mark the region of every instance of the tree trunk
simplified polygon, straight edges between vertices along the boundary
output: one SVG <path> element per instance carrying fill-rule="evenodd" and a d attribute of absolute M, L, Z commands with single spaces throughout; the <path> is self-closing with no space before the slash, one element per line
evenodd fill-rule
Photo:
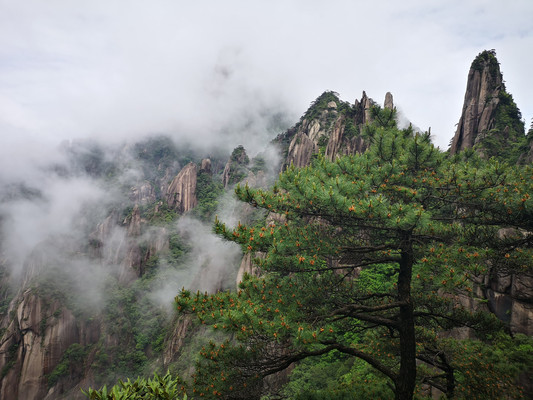
<path fill-rule="evenodd" d="M 399 376 L 395 382 L 395 400 L 412 400 L 416 382 L 416 351 L 415 328 L 413 306 L 411 296 L 411 284 L 413 260 L 413 252 L 412 245 L 409 235 L 402 250 L 398 280 L 398 300 L 404 304 L 400 306 L 399 337 L 400 337 L 400 365 Z"/>

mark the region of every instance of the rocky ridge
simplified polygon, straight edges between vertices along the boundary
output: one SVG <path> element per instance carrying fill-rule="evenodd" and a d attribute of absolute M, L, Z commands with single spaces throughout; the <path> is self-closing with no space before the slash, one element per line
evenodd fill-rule
<path fill-rule="evenodd" d="M 499 157 L 508 161 L 515 162 L 522 158 L 527 149 L 524 125 L 521 119 L 521 114 L 512 97 L 506 90 L 499 63 L 494 50 L 481 52 L 472 63 L 467 80 L 467 84 L 461 116 L 458 123 L 456 132 L 451 142 L 450 153 L 454 154 L 466 149 L 474 148 L 485 157 Z"/>
<path fill-rule="evenodd" d="M 340 100 L 337 94 L 333 92 L 325 92 L 315 100 L 297 125 L 276 138 L 275 142 L 279 144 L 285 157 L 283 164 L 283 169 L 292 164 L 296 167 L 308 166 L 314 154 L 321 150 L 328 159 L 332 160 L 339 155 L 363 153 L 367 146 L 361 134 L 364 126 L 372 120 L 372 107 L 378 105 L 363 92 L 361 100 L 355 100 L 354 105 Z M 387 93 L 385 98 L 384 107 L 390 110 L 394 109 L 392 94 Z"/>

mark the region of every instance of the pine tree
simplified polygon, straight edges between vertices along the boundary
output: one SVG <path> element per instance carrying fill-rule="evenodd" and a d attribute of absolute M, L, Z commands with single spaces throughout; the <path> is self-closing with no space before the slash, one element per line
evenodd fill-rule
<path fill-rule="evenodd" d="M 459 327 L 467 327 L 483 340 L 502 326 L 490 313 L 470 307 L 490 266 L 506 265 L 513 270 L 531 271 L 531 234 L 525 230 L 532 221 L 531 169 L 519 169 L 492 161 L 481 160 L 471 151 L 449 159 L 431 144 L 429 134 L 414 133 L 411 129 L 399 130 L 389 125 L 385 127 L 368 127 L 366 134 L 372 145 L 364 155 L 345 156 L 331 162 L 320 156 L 306 169 L 287 168 L 271 191 L 239 187 L 235 191 L 241 200 L 270 213 L 265 223 L 229 228 L 216 221 L 216 231 L 227 239 L 241 244 L 245 252 L 253 254 L 262 273 L 261 277 L 245 276 L 237 292 L 224 292 L 211 295 L 184 291 L 176 297 L 178 311 L 195 313 L 203 323 L 234 334 L 231 340 L 204 348 L 195 379 L 195 393 L 210 397 L 254 399 L 260 397 L 264 377 L 283 370 L 302 359 L 335 351 L 365 361 L 375 370 L 376 376 L 390 381 L 394 399 L 410 399 L 424 385 L 438 388 L 450 398 L 466 389 L 473 364 L 459 361 L 467 351 L 452 339 L 441 337 L 440 333 Z M 516 370 L 485 374 L 493 398 L 513 392 Z M 511 228 L 513 233 L 502 239 L 497 233 L 504 227 Z"/>

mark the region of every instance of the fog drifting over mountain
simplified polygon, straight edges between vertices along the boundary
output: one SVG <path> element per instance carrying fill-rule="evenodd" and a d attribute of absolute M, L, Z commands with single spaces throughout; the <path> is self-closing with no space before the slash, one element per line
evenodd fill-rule
<path fill-rule="evenodd" d="M 431 126 L 439 146 L 446 147 L 459 117 L 469 63 L 483 49 L 496 49 L 508 87 L 527 121 L 533 116 L 530 72 L 533 68 L 533 57 L 528 50 L 533 48 L 533 3 L 527 0 L 509 2 L 449 1 L 438 5 L 424 1 L 382 1 L 378 3 L 345 1 L 270 1 L 266 2 L 230 1 L 185 2 L 181 1 L 112 1 L 72 2 L 61 0 L 42 2 L 32 0 L 22 2 L 0 1 L 0 128 L 6 145 L 2 145 L 2 159 L 16 147 L 32 142 L 50 142 L 55 144 L 65 139 L 90 136 L 112 141 L 154 133 L 169 133 L 179 140 L 187 138 L 204 145 L 212 144 L 230 147 L 240 143 L 251 147 L 254 136 L 265 142 L 265 127 L 273 114 L 282 112 L 295 122 L 312 100 L 325 90 L 338 91 L 343 99 L 353 102 L 364 90 L 380 103 L 386 91 L 393 92 L 398 106 L 411 121 L 424 130 Z M 22 139 L 14 142 L 13 135 Z"/>
<path fill-rule="evenodd" d="M 438 5 L 425 1 L 383 1 L 376 3 L 353 1 L 217 1 L 195 2 L 173 1 L 110 1 L 72 2 L 64 0 L 16 2 L 0 0 L 0 182 L 4 204 L 0 207 L 5 247 L 10 249 L 9 259 L 19 266 L 32 247 L 52 234 L 70 234 L 75 230 L 72 225 L 87 202 L 111 203 L 117 199 L 97 182 L 83 176 L 62 176 L 50 171 L 50 166 L 65 164 L 64 154 L 58 151 L 61 143 L 88 137 L 111 147 L 155 133 L 170 135 L 178 144 L 187 142 L 198 148 L 228 151 L 242 143 L 252 157 L 287 126 L 294 124 L 315 98 L 325 90 L 336 90 L 343 100 L 353 102 L 364 91 L 381 104 L 386 91 L 391 91 L 402 114 L 423 130 L 431 126 L 437 144 L 446 149 L 460 114 L 469 62 L 483 49 L 496 49 L 507 84 L 528 124 L 533 112 L 531 89 L 533 34 L 533 3 L 528 0 L 488 4 L 484 1 L 449 1 Z M 23 183 L 30 190 L 30 198 L 10 198 L 10 185 Z"/>

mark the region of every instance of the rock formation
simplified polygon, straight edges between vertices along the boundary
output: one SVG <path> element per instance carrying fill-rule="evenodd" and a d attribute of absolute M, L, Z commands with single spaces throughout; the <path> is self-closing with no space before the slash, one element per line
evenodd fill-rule
<path fill-rule="evenodd" d="M 292 164 L 296 167 L 302 167 L 307 165 L 310 163 L 312 155 L 317 152 L 318 148 L 317 143 L 310 138 L 311 137 L 302 132 L 298 132 L 294 137 L 290 144 L 288 152 L 287 160 L 287 164 Z M 309 133 L 311 135 L 313 134 L 313 130 L 318 130 L 321 125 L 317 122 L 314 126 L 315 129 L 312 128 Z"/>
<path fill-rule="evenodd" d="M 191 162 L 185 166 L 173 180 L 168 189 L 166 196 L 168 205 L 182 213 L 190 210 L 196 206 L 197 202 L 196 194 L 197 172 L 197 168 L 196 164 Z"/>
<path fill-rule="evenodd" d="M 228 187 L 230 185 L 235 184 L 245 177 L 248 173 L 247 167 L 250 161 L 248 156 L 243 146 L 242 145 L 235 148 L 232 153 L 228 161 L 225 166 L 222 176 L 222 180 L 224 187 Z"/>
<path fill-rule="evenodd" d="M 462 113 L 458 124 L 456 133 L 452 141 L 450 152 L 454 154 L 464 149 L 471 148 L 477 143 L 479 134 L 483 132 L 487 132 L 494 127 L 494 117 L 496 109 L 499 103 L 499 93 L 503 86 L 503 79 L 498 62 L 493 51 L 484 51 L 476 58 L 472 64 L 468 75 L 467 84 Z"/>
<path fill-rule="evenodd" d="M 499 65 L 494 50 L 481 52 L 473 62 L 469 71 L 463 109 L 456 132 L 450 148 L 450 153 L 454 154 L 465 149 L 474 148 L 484 156 L 502 156 L 512 162 L 520 157 L 515 154 L 509 153 L 508 149 L 526 140 L 524 133 L 523 124 L 520 120 L 520 114 L 512 98 L 506 91 Z M 513 332 L 533 334 L 533 307 L 530 302 L 533 297 L 533 282 L 530 277 L 510 274 L 495 273 L 491 276 L 486 276 L 482 286 L 487 288 L 481 296 L 487 299 L 490 310 L 503 321 L 508 324 Z M 494 140 L 498 145 L 491 149 L 487 144 Z M 527 162 L 527 155 L 522 158 Z"/>
<path fill-rule="evenodd" d="M 511 95 L 507 93 L 499 65 L 494 50 L 481 52 L 472 63 L 468 76 L 467 85 L 462 112 L 455 135 L 451 142 L 450 153 L 454 154 L 465 149 L 474 148 L 482 155 L 486 157 L 498 157 L 513 163 L 522 158 L 526 149 L 523 148 L 526 141 L 523 121 L 521 119 L 521 114 Z"/>
<path fill-rule="evenodd" d="M 18 303 L 13 303 L 11 311 L 14 315 L 2 338 L 0 345 L 0 368 L 5 374 L 0 382 L 0 399 L 44 399 L 48 391 L 48 384 L 47 377 L 57 366 L 66 350 L 73 344 L 84 346 L 98 342 L 100 331 L 97 320 L 89 324 L 77 320 L 71 310 L 67 309 L 59 300 L 40 296 L 31 289 L 27 289 L 21 296 Z M 74 386 L 76 382 L 70 382 L 70 388 Z"/>
<path fill-rule="evenodd" d="M 152 203 L 156 200 L 156 196 L 155 191 L 151 183 L 147 181 L 145 181 L 131 188 L 130 200 L 135 204 L 144 205 Z"/>
<path fill-rule="evenodd" d="M 204 159 L 203 159 L 201 163 L 200 172 L 204 172 L 210 174 L 212 174 L 212 164 L 210 159 L 208 158 Z"/>
<path fill-rule="evenodd" d="M 341 101 L 334 92 L 326 92 L 319 96 L 304 115 L 299 123 L 284 134 L 275 139 L 281 146 L 285 154 L 285 159 L 282 165 L 283 169 L 292 164 L 296 167 L 302 167 L 310 164 L 314 154 L 321 150 L 329 160 L 334 160 L 338 155 L 362 153 L 367 147 L 361 135 L 361 129 L 372 120 L 371 107 L 376 104 L 363 92 L 361 100 L 356 100 L 353 105 Z M 388 92 L 385 97 L 384 108 L 394 110 L 393 95 Z"/>

